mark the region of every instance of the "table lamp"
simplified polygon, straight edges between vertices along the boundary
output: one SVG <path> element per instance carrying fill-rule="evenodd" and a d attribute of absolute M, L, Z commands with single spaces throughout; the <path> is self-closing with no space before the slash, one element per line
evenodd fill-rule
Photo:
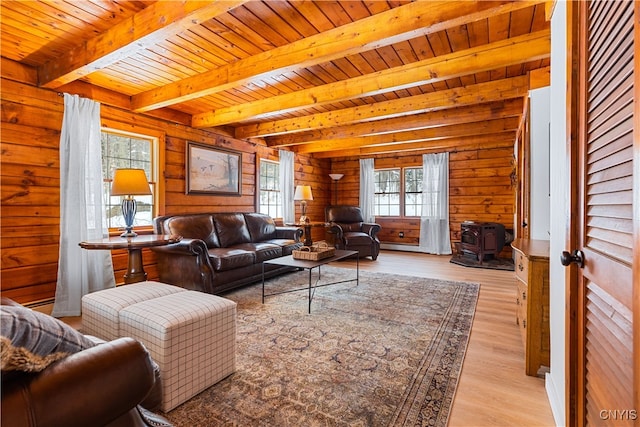
<path fill-rule="evenodd" d="M 312 192 L 310 186 L 306 185 L 297 185 L 295 191 L 294 196 L 294 200 L 298 200 L 301 201 L 301 208 L 302 212 L 299 223 L 304 223 L 309 222 L 309 218 L 306 215 L 307 201 L 313 200 Z"/>
<path fill-rule="evenodd" d="M 152 194 L 144 169 L 115 169 L 111 189 L 111 196 L 125 196 L 122 200 L 121 208 L 125 223 L 125 231 L 120 236 L 125 238 L 138 236 L 132 229 L 137 207 L 134 195 L 150 195 Z"/>

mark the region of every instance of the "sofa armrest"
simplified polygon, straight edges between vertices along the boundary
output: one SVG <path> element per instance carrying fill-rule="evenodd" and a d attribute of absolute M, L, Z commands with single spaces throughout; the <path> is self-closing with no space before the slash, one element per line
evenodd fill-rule
<path fill-rule="evenodd" d="M 21 374 L 2 382 L 2 400 L 1 407 L 3 420 L 12 420 L 14 425 L 69 426 L 105 425 L 125 414 L 138 405 L 152 389 L 155 381 L 152 362 L 144 346 L 132 338 L 121 338 L 71 355 L 51 365 L 37 374 Z"/>
<path fill-rule="evenodd" d="M 302 241 L 302 237 L 304 233 L 303 229 L 299 227 L 291 226 L 276 226 L 276 238 L 281 239 L 291 239 L 298 243 Z"/>
<path fill-rule="evenodd" d="M 336 223 L 329 223 L 326 227 L 326 232 L 331 234 L 335 234 L 336 236 L 336 241 L 342 241 L 344 238 L 344 232 L 341 226 Z"/>
<path fill-rule="evenodd" d="M 183 287 L 187 289 L 210 293 L 213 293 L 213 276 L 215 273 L 210 261 L 207 247 L 204 241 L 199 239 L 183 239 L 179 242 L 164 246 L 152 247 L 151 250 L 156 253 L 158 273 L 160 281 L 165 283 Z"/>
<path fill-rule="evenodd" d="M 180 239 L 182 241 L 168 245 L 151 247 L 150 249 L 157 253 L 164 253 L 178 255 L 199 256 L 203 254 L 207 254 L 208 249 L 204 241 L 199 239 Z"/>
<path fill-rule="evenodd" d="M 362 231 L 366 233 L 376 240 L 376 236 L 379 231 L 381 230 L 381 226 L 379 224 L 375 223 L 364 223 L 362 227 Z"/>

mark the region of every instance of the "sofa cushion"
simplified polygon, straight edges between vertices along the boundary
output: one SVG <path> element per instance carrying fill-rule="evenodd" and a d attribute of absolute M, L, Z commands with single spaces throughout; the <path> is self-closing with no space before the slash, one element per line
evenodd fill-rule
<path fill-rule="evenodd" d="M 213 219 L 216 230 L 221 248 L 228 248 L 237 244 L 251 242 L 251 238 L 243 213 L 221 213 L 219 214 L 213 214 Z"/>
<path fill-rule="evenodd" d="M 252 265 L 255 263 L 256 257 L 256 253 L 254 252 L 236 248 L 213 248 L 208 251 L 211 264 L 216 271 L 225 271 Z"/>
<path fill-rule="evenodd" d="M 300 242 L 296 242 L 295 240 L 287 239 L 270 239 L 263 242 L 277 245 L 282 248 L 282 256 L 286 256 L 291 255 L 293 250 L 299 249 L 304 245 Z"/>
<path fill-rule="evenodd" d="M 243 249 L 248 251 L 255 252 L 256 256 L 255 262 L 258 263 L 268 260 L 276 258 L 281 257 L 283 253 L 281 246 L 270 243 L 264 242 L 257 242 L 255 243 L 248 243 L 237 245 L 236 244 L 235 248 Z"/>
<path fill-rule="evenodd" d="M 259 213 L 245 213 L 244 215 L 251 238 L 251 242 L 261 242 L 276 237 L 276 225 L 274 220 L 270 216 Z"/>
<path fill-rule="evenodd" d="M 4 305 L 0 306 L 0 331 L 3 338 L 2 359 L 3 370 L 39 371 L 43 369 L 50 363 L 68 355 L 95 346 L 95 342 L 61 321 L 51 316 L 30 309 L 20 305 Z"/>
<path fill-rule="evenodd" d="M 372 238 L 368 234 L 361 232 L 347 232 L 343 235 L 346 241 L 346 244 L 351 245 L 372 245 Z"/>
<path fill-rule="evenodd" d="M 169 233 L 181 236 L 188 239 L 199 239 L 204 241 L 208 248 L 220 247 L 220 243 L 216 234 L 212 218 L 210 214 L 202 214 L 200 215 L 192 215 L 176 216 L 168 219 L 165 223 L 165 228 Z"/>
<path fill-rule="evenodd" d="M 362 229 L 363 223 L 361 222 L 355 222 L 353 223 L 338 223 L 338 225 L 342 228 L 343 232 L 360 232 Z"/>

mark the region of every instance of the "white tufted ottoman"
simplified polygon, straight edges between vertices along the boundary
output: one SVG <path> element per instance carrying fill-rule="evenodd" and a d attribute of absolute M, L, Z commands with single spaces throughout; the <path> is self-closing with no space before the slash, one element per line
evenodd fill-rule
<path fill-rule="evenodd" d="M 85 295 L 82 299 L 82 333 L 92 335 L 108 341 L 125 336 L 120 333 L 119 318 L 119 312 L 124 308 L 137 303 L 169 294 L 186 291 L 186 289 L 176 286 L 153 281 L 146 281 L 99 291 Z"/>
<path fill-rule="evenodd" d="M 167 412 L 229 375 L 235 371 L 236 333 L 236 303 L 221 297 L 156 282 L 143 282 L 91 293 L 83 297 L 83 332 L 101 337 L 117 332 L 117 337 L 130 336 L 143 343 L 160 368 L 163 394 L 161 409 Z M 85 328 L 85 315 L 90 319 L 89 328 Z"/>

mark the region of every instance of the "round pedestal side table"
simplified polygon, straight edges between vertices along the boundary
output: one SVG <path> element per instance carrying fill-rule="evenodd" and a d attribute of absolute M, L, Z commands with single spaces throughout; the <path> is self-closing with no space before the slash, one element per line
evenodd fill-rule
<path fill-rule="evenodd" d="M 324 222 L 304 222 L 302 223 L 298 222 L 295 223 L 286 223 L 285 226 L 294 226 L 304 228 L 304 240 L 303 244 L 306 246 L 312 246 L 313 242 L 311 235 L 311 227 L 325 227 L 327 224 Z"/>
<path fill-rule="evenodd" d="M 147 275 L 144 270 L 142 256 L 142 249 L 149 247 L 166 245 L 178 242 L 183 238 L 181 236 L 171 235 L 138 235 L 134 237 L 123 237 L 117 236 L 106 238 L 80 242 L 79 244 L 82 248 L 90 250 L 100 249 L 103 250 L 128 249 L 128 267 L 124 277 L 124 283 L 127 284 L 141 282 L 147 280 Z"/>

